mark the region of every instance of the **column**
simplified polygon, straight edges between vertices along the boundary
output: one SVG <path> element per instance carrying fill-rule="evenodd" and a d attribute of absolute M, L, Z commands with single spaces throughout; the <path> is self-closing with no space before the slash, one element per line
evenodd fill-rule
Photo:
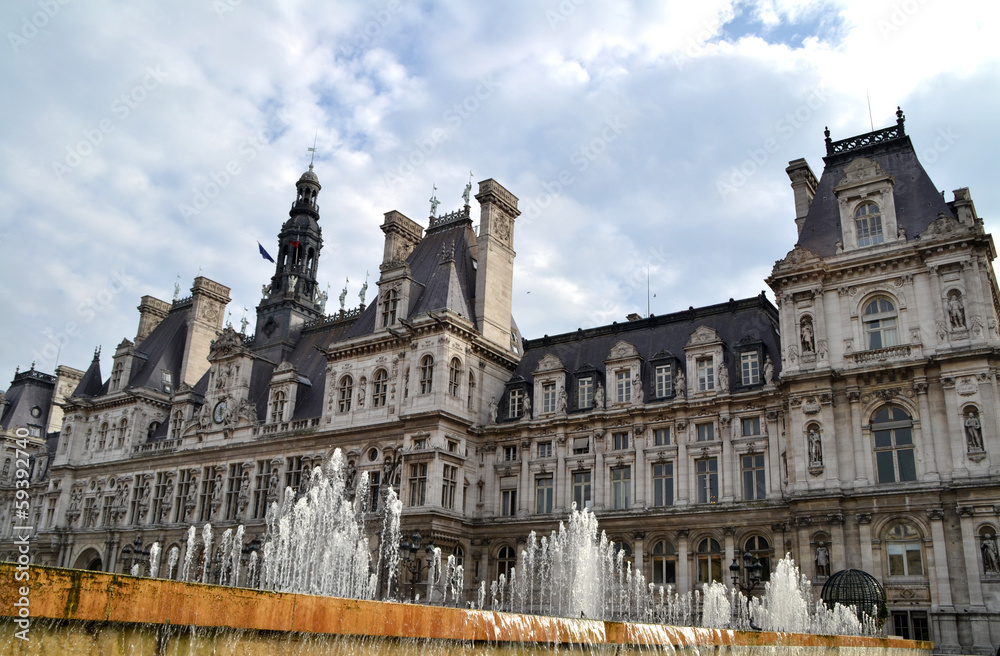
<path fill-rule="evenodd" d="M 642 572 L 645 578 L 646 574 L 644 567 L 644 547 L 645 531 L 635 531 L 633 535 L 634 540 L 633 549 L 633 572 Z"/>
<path fill-rule="evenodd" d="M 927 396 L 928 386 L 925 376 L 915 378 L 913 385 L 917 398 L 917 403 L 920 415 L 920 442 L 923 448 L 930 446 L 931 458 L 924 461 L 925 470 L 924 475 L 929 479 L 937 481 L 941 479 L 938 469 L 941 464 L 950 462 L 950 454 L 944 453 L 947 440 L 943 439 L 935 439 L 936 435 L 947 434 L 939 433 L 938 426 L 934 426 L 934 419 L 931 412 Z"/>
<path fill-rule="evenodd" d="M 870 445 L 866 444 L 863 434 L 862 427 L 864 420 L 862 416 L 860 402 L 860 390 L 856 387 L 851 387 L 846 390 L 850 408 L 851 426 L 851 439 L 853 446 L 854 458 L 855 486 L 864 486 L 874 482 L 870 452 Z"/>
<path fill-rule="evenodd" d="M 872 518 L 871 513 L 858 513 L 856 517 L 859 527 L 859 536 L 861 559 L 861 569 L 871 574 L 881 580 L 881 566 L 877 573 L 874 568 L 874 559 L 872 546 L 871 522 Z"/>
<path fill-rule="evenodd" d="M 990 653 L 994 651 L 991 644 L 984 602 L 981 577 L 981 568 L 979 558 L 978 540 L 975 532 L 973 515 L 975 510 L 969 506 L 964 507 L 960 506 L 958 512 L 961 527 L 963 552 L 967 574 L 970 605 L 974 607 L 970 622 L 973 633 L 973 650 L 977 653 Z"/>
<path fill-rule="evenodd" d="M 720 467 L 720 475 L 722 479 L 721 502 L 731 502 L 735 499 L 734 492 L 734 481 L 740 479 L 737 470 L 737 465 L 731 440 L 730 430 L 731 418 L 727 416 L 719 419 L 719 437 L 722 449 Z"/>
<path fill-rule="evenodd" d="M 634 431 L 635 464 L 633 470 L 633 483 L 634 487 L 632 508 L 640 509 L 645 506 L 648 492 L 647 483 L 646 483 L 649 476 L 645 458 L 646 432 L 646 426 L 642 424 L 636 424 Z"/>
<path fill-rule="evenodd" d="M 728 569 L 734 558 L 735 549 L 734 530 L 732 527 L 724 527 L 724 547 L 725 555 L 723 563 L 723 581 L 727 588 L 732 588 L 733 586 Z M 737 554 L 737 558 L 742 554 Z M 741 558 L 739 562 L 743 562 Z"/>
<path fill-rule="evenodd" d="M 686 449 L 688 441 L 687 428 L 687 421 L 681 421 L 677 421 L 675 425 L 676 429 L 675 433 L 677 446 L 677 457 L 675 474 L 677 478 L 677 497 L 675 500 L 675 505 L 680 506 L 688 506 L 691 502 L 690 470 L 692 463 L 688 458 Z"/>
<path fill-rule="evenodd" d="M 847 568 L 845 551 L 846 547 L 844 524 L 844 518 L 842 514 L 837 513 L 828 515 L 828 521 L 831 525 L 830 534 L 832 544 L 828 545 L 830 548 L 830 574 Z"/>
<path fill-rule="evenodd" d="M 604 466 L 604 457 L 605 435 L 605 431 L 596 431 L 594 437 L 594 445 L 595 459 L 594 468 L 591 476 L 592 486 L 591 502 L 592 500 L 592 509 L 602 509 L 606 507 L 605 490 L 605 482 L 606 472 Z"/>
<path fill-rule="evenodd" d="M 556 438 L 554 446 L 556 450 L 557 462 L 556 468 L 554 474 L 554 492 L 555 498 L 553 502 L 553 510 L 557 513 L 564 513 L 569 507 L 572 501 L 571 479 L 571 475 L 567 470 L 565 457 L 568 440 L 564 434 L 559 434 Z"/>
<path fill-rule="evenodd" d="M 931 589 L 931 614 L 935 616 L 934 623 L 938 630 L 937 635 L 933 636 L 941 651 L 958 653 L 959 649 L 958 640 L 958 632 L 953 603 L 947 565 L 947 547 L 943 523 L 943 509 L 928 509 L 927 514 L 931 529 L 932 551 L 933 562 L 927 568 Z"/>
<path fill-rule="evenodd" d="M 766 451 L 768 463 L 767 481 L 768 498 L 781 498 L 782 490 L 782 470 L 780 462 L 781 456 L 781 447 L 778 437 L 780 433 L 778 426 L 778 412 L 774 410 L 768 410 L 765 414 Z"/>
<path fill-rule="evenodd" d="M 688 539 L 689 533 L 688 529 L 681 529 L 677 531 L 677 592 L 682 594 L 691 590 L 690 577 L 690 565 L 688 557 Z"/>
<path fill-rule="evenodd" d="M 521 441 L 520 446 L 520 477 L 519 475 L 517 514 L 520 518 L 533 511 L 533 499 L 531 499 L 532 485 L 532 478 L 529 466 L 529 461 L 531 457 L 531 442 L 526 439 Z"/>

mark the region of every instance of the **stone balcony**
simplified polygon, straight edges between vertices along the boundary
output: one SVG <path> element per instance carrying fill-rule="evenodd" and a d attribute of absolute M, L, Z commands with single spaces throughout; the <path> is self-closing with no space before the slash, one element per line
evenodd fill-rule
<path fill-rule="evenodd" d="M 860 365 L 875 364 L 896 361 L 906 359 L 915 353 L 919 355 L 919 346 L 902 345 L 885 348 L 863 351 L 847 355 L 848 362 L 855 365 Z"/>

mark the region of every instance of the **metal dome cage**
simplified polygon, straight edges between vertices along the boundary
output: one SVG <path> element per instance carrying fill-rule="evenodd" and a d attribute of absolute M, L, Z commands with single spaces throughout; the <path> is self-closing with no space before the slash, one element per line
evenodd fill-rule
<path fill-rule="evenodd" d="M 853 606 L 855 612 L 860 620 L 867 618 L 876 620 L 879 627 L 888 617 L 888 611 L 886 601 L 886 594 L 882 585 L 875 577 L 865 571 L 854 569 L 847 569 L 836 572 L 829 577 L 822 588 L 821 597 L 828 608 L 832 609 L 836 603 L 849 607 Z"/>

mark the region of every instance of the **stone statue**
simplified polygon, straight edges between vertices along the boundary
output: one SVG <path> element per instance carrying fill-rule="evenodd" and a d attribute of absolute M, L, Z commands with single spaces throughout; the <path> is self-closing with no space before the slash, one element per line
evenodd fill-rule
<path fill-rule="evenodd" d="M 721 392 L 729 392 L 729 384 L 728 369 L 724 362 L 722 362 L 719 367 L 717 376 L 718 390 Z"/>
<path fill-rule="evenodd" d="M 823 462 L 822 446 L 820 434 L 815 429 L 810 429 L 808 436 L 809 453 L 811 466 L 821 466 Z"/>
<path fill-rule="evenodd" d="M 770 385 L 773 383 L 774 367 L 773 363 L 769 356 L 765 356 L 765 361 L 763 367 L 763 371 L 764 381 L 766 385 Z"/>
<path fill-rule="evenodd" d="M 981 430 L 981 423 L 974 411 L 970 410 L 967 414 L 964 424 L 968 443 L 968 447 L 970 451 L 982 451 L 984 448 Z"/>
<path fill-rule="evenodd" d="M 269 295 L 271 288 L 270 284 L 266 284 L 262 286 L 262 297 L 265 298 Z"/>
<path fill-rule="evenodd" d="M 605 396 L 604 389 L 600 382 L 598 382 L 595 389 L 594 398 L 594 407 L 598 409 L 604 409 L 605 403 Z"/>
<path fill-rule="evenodd" d="M 325 308 L 329 295 L 328 293 L 329 289 L 329 284 L 328 282 L 327 289 L 318 293 L 316 299 L 318 309 L 321 314 L 325 314 Z"/>
<path fill-rule="evenodd" d="M 983 536 L 981 547 L 984 571 L 986 574 L 1000 574 L 1000 557 L 995 539 L 993 534 L 989 533 Z"/>
<path fill-rule="evenodd" d="M 815 556 L 816 572 L 816 576 L 830 576 L 830 560 L 828 548 L 825 546 L 825 542 L 821 541 L 818 545 Z"/>
<path fill-rule="evenodd" d="M 473 173 L 474 172 L 470 171 L 470 178 L 463 192 L 462 197 L 466 206 L 470 204 L 470 194 L 472 187 L 472 181 Z"/>
<path fill-rule="evenodd" d="M 429 200 L 431 207 L 430 213 L 430 217 L 436 218 L 437 209 L 440 203 L 436 197 L 436 185 L 433 185 L 431 198 Z"/>
<path fill-rule="evenodd" d="M 561 387 L 558 395 L 557 404 L 557 412 L 561 414 L 565 414 L 567 410 L 567 395 L 565 387 Z"/>
<path fill-rule="evenodd" d="M 964 308 L 961 298 L 961 293 L 954 291 L 949 294 L 947 306 L 949 318 L 952 328 L 957 329 L 966 327 L 966 322 Z"/>
<path fill-rule="evenodd" d="M 339 297 L 340 307 L 341 312 L 345 311 L 345 302 L 348 291 L 347 290 L 347 286 L 349 282 L 349 278 L 345 280 L 345 286 L 342 291 Z"/>
<path fill-rule="evenodd" d="M 289 276 L 289 286 L 288 291 L 294 293 L 297 285 L 298 276 L 293 274 Z"/>
<path fill-rule="evenodd" d="M 365 300 L 368 287 L 368 278 L 369 274 L 366 270 L 366 277 L 364 282 L 359 293 L 359 297 L 361 305 L 365 305 Z"/>
<path fill-rule="evenodd" d="M 246 328 L 248 324 L 248 320 L 245 315 L 244 315 L 242 319 L 241 320 L 241 334 L 246 334 Z"/>
<path fill-rule="evenodd" d="M 806 317 L 802 321 L 800 325 L 800 338 L 802 350 L 802 353 L 815 352 L 815 346 L 812 322 L 810 318 Z"/>
<path fill-rule="evenodd" d="M 641 378 L 638 374 L 633 378 L 632 385 L 633 402 L 637 405 L 641 405 L 643 402 L 644 396 Z"/>
<path fill-rule="evenodd" d="M 675 386 L 676 391 L 679 396 L 683 398 L 686 398 L 687 389 L 685 376 L 683 372 L 679 370 L 676 377 Z"/>
<path fill-rule="evenodd" d="M 532 415 L 531 411 L 532 407 L 530 397 L 526 395 L 523 402 L 523 417 L 530 419 Z"/>
<path fill-rule="evenodd" d="M 179 300 L 180 294 L 180 286 L 179 282 L 175 282 L 174 289 L 174 293 L 173 300 L 175 301 Z"/>
<path fill-rule="evenodd" d="M 489 424 L 496 424 L 498 405 L 494 397 L 491 396 L 491 400 L 489 404 Z"/>

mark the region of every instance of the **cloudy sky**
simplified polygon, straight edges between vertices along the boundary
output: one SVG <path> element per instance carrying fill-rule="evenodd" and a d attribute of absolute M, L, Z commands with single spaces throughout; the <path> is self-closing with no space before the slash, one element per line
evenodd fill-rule
<path fill-rule="evenodd" d="M 355 305 L 367 271 L 372 302 L 382 249 L 381 215 L 394 208 L 426 225 L 433 184 L 443 212 L 459 208 L 465 182 L 493 177 L 521 199 L 522 216 L 515 226 L 515 317 L 527 338 L 622 320 L 648 307 L 655 315 L 759 294 L 772 265 L 795 244 L 793 197 L 783 168 L 800 156 L 821 174 L 825 125 L 837 140 L 894 123 L 897 104 L 907 113 L 906 129 L 935 185 L 948 192 L 968 185 L 988 230 L 999 231 L 1000 187 L 996 180 L 1000 124 L 1000 76 L 997 3 L 918 0 L 631 2 L 548 0 L 517 2 L 409 1 L 337 2 L 209 0 L 166 3 L 50 0 L 11 1 L 0 6 L 3 31 L 0 157 L 0 380 L 9 381 L 17 366 L 53 371 L 57 362 L 84 369 L 99 344 L 106 374 L 115 345 L 135 334 L 141 295 L 171 300 L 177 282 L 186 296 L 195 276 L 204 275 L 232 288 L 231 321 L 252 314 L 273 268 L 257 254 L 257 240 L 272 252 L 315 137 L 325 246 L 320 261 L 320 284 L 331 286 L 331 310 L 348 277 L 348 307 Z"/>

